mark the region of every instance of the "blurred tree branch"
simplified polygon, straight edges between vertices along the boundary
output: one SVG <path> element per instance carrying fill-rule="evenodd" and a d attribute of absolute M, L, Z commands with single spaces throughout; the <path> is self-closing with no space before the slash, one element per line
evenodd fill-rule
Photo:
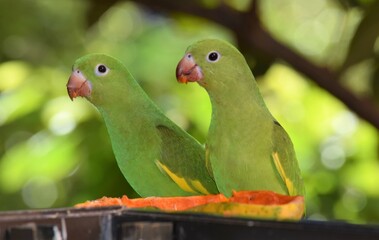
<path fill-rule="evenodd" d="M 351 91 L 340 84 L 339 79 L 339 74 L 328 69 L 317 65 L 313 63 L 298 53 L 278 41 L 268 32 L 264 28 L 261 23 L 258 10 L 259 0 L 253 0 L 248 11 L 242 12 L 236 10 L 222 3 L 215 7 L 211 8 L 204 7 L 200 1 L 170 0 L 131 0 L 137 3 L 141 4 L 147 8 L 152 10 L 169 14 L 174 13 L 183 13 L 204 18 L 219 24 L 227 28 L 235 34 L 239 47 L 244 54 L 250 54 L 254 56 L 260 56 L 264 55 L 267 62 L 269 63 L 278 59 L 283 60 L 293 67 L 294 69 L 303 74 L 322 88 L 332 94 L 360 117 L 379 129 L 379 111 L 376 105 L 370 99 L 360 98 Z"/>

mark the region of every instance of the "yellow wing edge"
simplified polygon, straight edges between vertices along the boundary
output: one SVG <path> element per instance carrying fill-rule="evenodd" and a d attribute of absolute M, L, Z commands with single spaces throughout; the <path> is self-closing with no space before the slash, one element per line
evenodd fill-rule
<path fill-rule="evenodd" d="M 207 190 L 199 180 L 188 180 L 191 182 L 187 183 L 189 182 L 185 179 L 186 178 L 180 177 L 173 172 L 165 165 L 158 160 L 156 160 L 156 163 L 159 169 L 163 172 L 167 174 L 182 190 L 195 194 L 199 194 L 200 193 L 205 195 L 210 194 Z"/>
<path fill-rule="evenodd" d="M 280 161 L 280 158 L 278 152 L 273 152 L 272 155 L 272 157 L 274 161 L 275 166 L 279 173 L 281 177 L 287 188 L 289 195 L 293 196 L 294 194 L 295 196 L 295 191 L 293 182 L 287 177 Z"/>

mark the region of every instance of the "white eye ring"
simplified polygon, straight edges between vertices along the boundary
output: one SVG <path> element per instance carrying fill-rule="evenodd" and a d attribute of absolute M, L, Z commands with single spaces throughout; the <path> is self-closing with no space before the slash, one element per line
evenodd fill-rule
<path fill-rule="evenodd" d="M 216 62 L 221 58 L 221 54 L 216 51 L 212 51 L 210 52 L 209 52 L 206 58 L 207 61 L 212 63 Z"/>
<path fill-rule="evenodd" d="M 109 70 L 110 69 L 103 64 L 98 64 L 95 68 L 95 74 L 98 76 L 106 76 L 104 75 L 108 74 Z"/>

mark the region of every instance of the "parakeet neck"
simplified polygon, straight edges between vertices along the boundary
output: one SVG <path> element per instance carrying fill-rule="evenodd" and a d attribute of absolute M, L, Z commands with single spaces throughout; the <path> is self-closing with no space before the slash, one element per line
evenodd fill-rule
<path fill-rule="evenodd" d="M 249 79 L 242 79 L 242 76 L 233 76 L 229 78 L 231 79 L 224 81 L 230 84 L 224 84 L 220 83 L 217 87 L 213 87 L 207 90 L 211 100 L 212 104 L 217 109 L 212 109 L 217 112 L 225 110 L 226 111 L 246 112 L 255 111 L 261 111 L 269 113 L 269 112 L 261 95 L 256 82 L 253 76 L 250 71 Z"/>
<path fill-rule="evenodd" d="M 113 91 L 115 93 L 111 96 L 108 96 L 108 100 L 102 104 L 97 106 L 99 111 L 103 117 L 108 129 L 111 138 L 116 138 L 121 142 L 126 141 L 129 139 L 135 139 L 135 135 L 141 134 L 141 129 L 150 121 L 149 116 L 151 117 L 155 111 L 155 106 L 149 99 L 139 85 L 133 81 L 126 86 L 119 87 Z M 152 115 L 145 114 L 147 113 Z"/>
<path fill-rule="evenodd" d="M 273 119 L 262 98 L 252 73 L 250 79 L 237 79 L 234 77 L 229 82 L 236 82 L 233 84 L 221 85 L 216 89 L 210 89 L 208 91 L 212 105 L 212 122 L 210 131 L 216 131 L 213 127 L 217 127 L 217 131 L 227 131 L 239 132 L 240 131 L 258 131 L 259 128 L 250 129 L 246 129 L 246 125 L 250 126 L 254 125 L 256 126 L 267 122 L 267 119 Z"/>

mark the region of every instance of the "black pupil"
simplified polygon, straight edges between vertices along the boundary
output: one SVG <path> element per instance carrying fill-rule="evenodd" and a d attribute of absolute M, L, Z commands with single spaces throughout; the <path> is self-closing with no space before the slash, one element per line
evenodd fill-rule
<path fill-rule="evenodd" d="M 218 58 L 218 54 L 215 52 L 213 52 L 209 54 L 208 59 L 212 61 L 216 61 Z"/>
<path fill-rule="evenodd" d="M 98 65 L 98 71 L 101 73 L 105 73 L 106 71 L 106 67 L 104 65 L 100 65 L 99 67 Z"/>

